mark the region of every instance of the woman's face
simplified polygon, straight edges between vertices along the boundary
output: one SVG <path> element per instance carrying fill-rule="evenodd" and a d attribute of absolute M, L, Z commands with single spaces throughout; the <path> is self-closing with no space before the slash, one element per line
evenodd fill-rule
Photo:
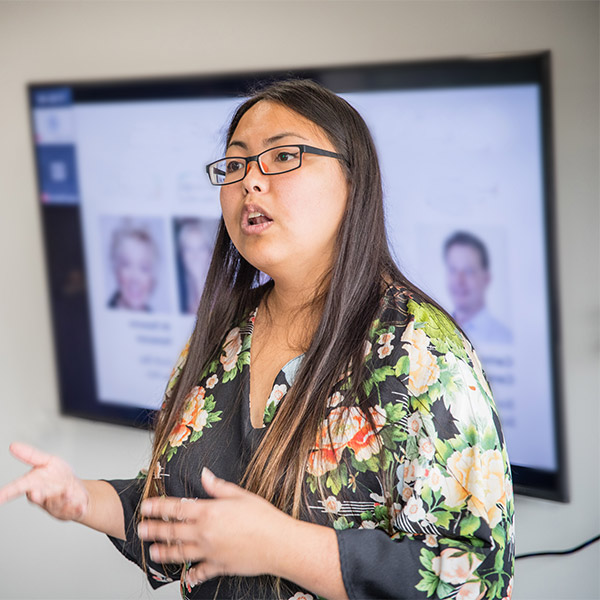
<path fill-rule="evenodd" d="M 249 163 L 247 176 L 242 181 L 221 187 L 221 206 L 227 231 L 239 252 L 248 262 L 274 279 L 292 274 L 297 278 L 320 277 L 332 263 L 337 232 L 345 210 L 348 192 L 348 187 L 339 159 L 305 153 L 302 158 L 302 165 L 299 169 L 286 173 L 268 176 L 261 173 L 256 162 Z M 288 144 L 305 144 L 332 151 L 336 151 L 321 128 L 302 116 L 278 103 L 260 101 L 243 115 L 233 135 L 227 150 L 227 156 L 251 156 L 273 147 Z M 262 213 L 267 219 L 258 219 L 264 223 L 251 225 L 252 214 Z"/>
<path fill-rule="evenodd" d="M 136 237 L 128 236 L 123 238 L 119 246 L 116 257 L 116 276 L 120 294 L 120 301 L 124 307 L 134 310 L 146 310 L 155 285 L 155 255 L 154 250 L 150 244 Z"/>

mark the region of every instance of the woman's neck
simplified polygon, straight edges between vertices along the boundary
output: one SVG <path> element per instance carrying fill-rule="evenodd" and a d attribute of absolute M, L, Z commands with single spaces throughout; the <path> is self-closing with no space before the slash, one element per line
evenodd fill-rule
<path fill-rule="evenodd" d="M 258 317 L 261 321 L 262 326 L 276 336 L 285 335 L 293 346 L 305 350 L 309 346 L 322 314 L 322 303 L 318 298 L 318 288 L 317 284 L 309 285 L 300 285 L 296 282 L 286 285 L 274 280 L 274 286 L 263 298 L 260 304 Z"/>

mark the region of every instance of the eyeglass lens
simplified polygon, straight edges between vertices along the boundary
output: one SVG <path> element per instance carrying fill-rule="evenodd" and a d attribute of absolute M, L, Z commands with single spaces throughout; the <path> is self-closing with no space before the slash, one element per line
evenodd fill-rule
<path fill-rule="evenodd" d="M 301 149 L 297 146 L 288 146 L 270 149 L 259 155 L 257 159 L 260 163 L 262 173 L 269 174 L 283 173 L 298 168 L 301 163 Z M 211 179 L 218 185 L 237 182 L 245 177 L 247 168 L 247 160 L 243 158 L 234 157 L 232 158 L 226 158 L 211 165 L 210 170 Z"/>

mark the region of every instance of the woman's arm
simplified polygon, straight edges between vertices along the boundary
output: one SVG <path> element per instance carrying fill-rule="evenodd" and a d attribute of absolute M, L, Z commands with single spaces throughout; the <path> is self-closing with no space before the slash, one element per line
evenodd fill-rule
<path fill-rule="evenodd" d="M 112 485 L 105 481 L 89 480 L 84 480 L 83 483 L 87 491 L 89 499 L 88 503 L 88 507 L 84 515 L 75 521 L 84 525 L 118 539 L 124 541 L 125 537 L 124 517 L 122 504 L 116 491 Z"/>
<path fill-rule="evenodd" d="M 75 521 L 119 539 L 125 539 L 124 517 L 121 503 L 118 494 L 111 485 L 103 481 L 83 481 L 74 474 L 72 468 L 62 459 L 45 453 L 31 446 L 20 443 L 13 443 L 10 447 L 12 454 L 18 459 L 32 467 L 28 473 L 0 489 L 0 504 L 22 495 L 26 495 L 29 501 L 40 506 L 55 518 Z"/>
<path fill-rule="evenodd" d="M 348 596 L 345 589 L 342 577 L 336 532 L 333 528 L 292 519 L 288 529 L 277 532 L 278 544 L 272 545 L 279 551 L 272 557 L 273 573 L 283 578 L 294 582 L 304 589 L 309 590 L 329 600 L 346 600 Z"/>

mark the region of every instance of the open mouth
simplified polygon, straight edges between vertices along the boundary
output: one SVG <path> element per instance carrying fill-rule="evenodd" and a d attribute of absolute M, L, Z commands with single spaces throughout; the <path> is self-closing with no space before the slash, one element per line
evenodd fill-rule
<path fill-rule="evenodd" d="M 259 212 L 253 212 L 248 215 L 248 224 L 251 226 L 267 223 L 273 220 L 269 218 L 263 214 Z"/>

